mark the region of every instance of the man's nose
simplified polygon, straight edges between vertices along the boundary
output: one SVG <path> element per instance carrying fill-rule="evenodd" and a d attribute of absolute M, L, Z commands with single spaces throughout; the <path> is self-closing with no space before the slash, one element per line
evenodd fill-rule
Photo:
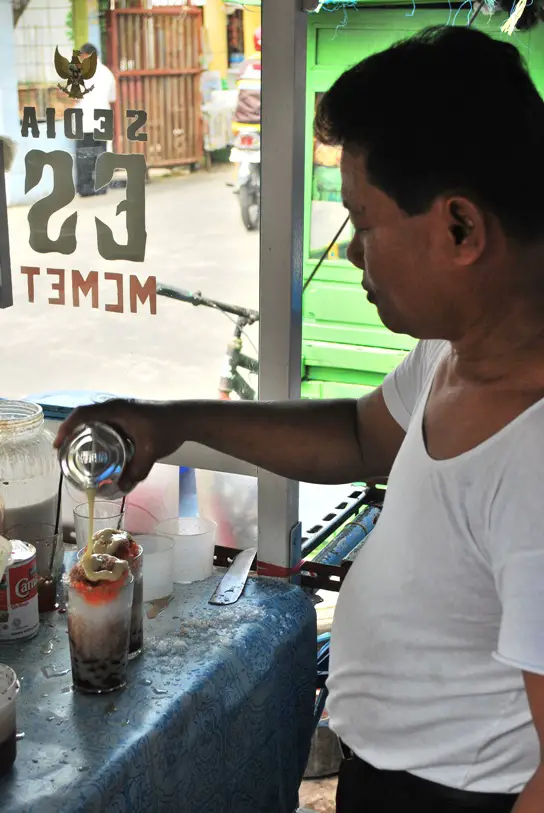
<path fill-rule="evenodd" d="M 364 252 L 358 240 L 357 242 L 355 235 L 351 241 L 348 247 L 347 252 L 347 258 L 352 265 L 361 269 L 364 269 Z"/>

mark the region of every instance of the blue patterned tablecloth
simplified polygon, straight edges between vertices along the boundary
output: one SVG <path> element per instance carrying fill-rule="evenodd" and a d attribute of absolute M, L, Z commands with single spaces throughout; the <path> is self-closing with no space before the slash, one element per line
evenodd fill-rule
<path fill-rule="evenodd" d="M 314 607 L 299 588 L 270 580 L 250 579 L 241 600 L 227 608 L 207 604 L 218 578 L 219 574 L 204 582 L 176 588 L 172 602 L 156 619 L 145 619 L 145 653 L 129 665 L 129 684 L 124 691 L 102 696 L 85 696 L 72 691 L 65 615 L 53 613 L 43 617 L 39 634 L 32 642 L 0 646 L 0 661 L 13 666 L 23 684 L 18 701 L 18 731 L 24 733 L 13 772 L 0 783 L 0 810 L 4 813 L 269 813 L 291 813 L 296 809 L 298 789 L 310 746 L 316 670 L 316 627 Z"/>

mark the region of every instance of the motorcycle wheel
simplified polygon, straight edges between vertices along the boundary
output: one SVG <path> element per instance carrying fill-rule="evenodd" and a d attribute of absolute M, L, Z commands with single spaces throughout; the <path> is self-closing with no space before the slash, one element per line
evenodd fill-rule
<path fill-rule="evenodd" d="M 258 229 L 260 220 L 260 203 L 258 193 L 254 187 L 245 184 L 240 187 L 239 194 L 241 212 L 243 223 L 248 231 L 253 231 Z"/>

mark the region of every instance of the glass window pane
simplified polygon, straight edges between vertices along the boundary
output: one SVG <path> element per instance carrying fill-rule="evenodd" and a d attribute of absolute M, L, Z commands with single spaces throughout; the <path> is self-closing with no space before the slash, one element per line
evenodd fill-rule
<path fill-rule="evenodd" d="M 140 9 L 98 0 L 95 16 L 78 17 L 80 5 L 66 0 L 29 0 L 14 30 L 9 101 L 3 92 L 4 133 L 17 143 L 17 158 L 7 180 L 14 306 L 2 311 L 4 357 L 1 396 L 22 397 L 52 393 L 50 400 L 73 404 L 74 391 L 152 398 L 218 397 L 222 378 L 228 377 L 226 347 L 235 346 L 254 360 L 257 346 L 258 271 L 260 59 L 253 40 L 260 23 L 260 8 L 239 9 L 220 2 L 203 7 L 166 5 Z M 248 70 L 247 59 L 252 65 L 252 123 L 242 120 L 235 126 L 241 80 Z M 85 38 L 99 51 L 95 73 L 86 69 L 94 59 L 79 52 Z M 257 388 L 256 373 L 238 368 L 253 389 Z M 245 170 L 252 182 L 234 194 Z M 229 160 L 236 136 L 240 155 L 234 163 Z M 250 395 L 240 382 L 222 385 Z M 14 110 L 9 121 L 8 102 Z"/>
<path fill-rule="evenodd" d="M 340 162 L 342 148 L 323 145 L 314 137 L 313 144 L 311 219 L 310 232 L 310 258 L 318 259 L 330 243 L 346 218 L 346 212 L 342 205 Z M 328 255 L 328 260 L 345 259 L 352 232 L 351 226 L 347 226 L 338 241 L 331 249 Z M 323 94 L 319 93 L 315 95 L 315 110 Z"/>

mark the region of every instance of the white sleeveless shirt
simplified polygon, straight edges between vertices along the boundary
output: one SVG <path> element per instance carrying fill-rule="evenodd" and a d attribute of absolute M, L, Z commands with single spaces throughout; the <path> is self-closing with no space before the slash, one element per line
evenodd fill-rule
<path fill-rule="evenodd" d="M 438 361 L 448 346 L 444 342 L 421 342 L 397 370 L 387 377 L 382 388 L 388 409 L 407 434 L 391 472 L 383 511 L 375 528 L 353 565 L 339 595 L 332 632 L 328 706 L 333 729 L 358 756 L 380 769 L 403 770 L 450 787 L 474 791 L 520 793 L 539 763 L 539 747 L 527 700 L 521 669 L 544 675 L 544 401 L 540 401 L 479 446 L 450 460 L 436 461 L 427 454 L 422 431 L 423 412 Z"/>

